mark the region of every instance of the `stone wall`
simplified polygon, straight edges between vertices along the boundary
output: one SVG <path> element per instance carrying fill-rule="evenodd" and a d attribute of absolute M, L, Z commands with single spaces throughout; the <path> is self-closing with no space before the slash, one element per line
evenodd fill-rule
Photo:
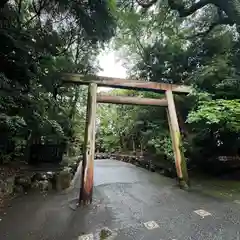
<path fill-rule="evenodd" d="M 66 189 L 70 186 L 71 181 L 81 161 L 81 157 L 76 157 L 70 161 L 66 161 L 61 167 L 56 170 L 38 169 L 33 169 L 29 168 L 16 171 L 12 171 L 12 174 L 5 174 L 8 168 L 4 167 L 0 168 L 1 172 L 0 179 L 0 207 L 1 205 L 1 200 L 3 203 L 3 199 L 8 198 L 11 196 L 27 193 L 31 191 L 38 191 L 42 192 L 51 191 L 60 191 Z"/>

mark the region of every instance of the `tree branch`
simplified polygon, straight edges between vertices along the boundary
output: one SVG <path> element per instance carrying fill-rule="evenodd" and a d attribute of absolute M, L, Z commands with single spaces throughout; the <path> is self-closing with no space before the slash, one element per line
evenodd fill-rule
<path fill-rule="evenodd" d="M 118 4 L 122 7 L 120 7 L 120 11 L 123 11 L 128 10 L 133 11 L 134 10 L 134 6 L 135 0 L 130 0 L 132 1 L 126 0 L 128 1 L 123 1 Z"/>
<path fill-rule="evenodd" d="M 220 25 L 232 25 L 235 23 L 228 17 L 222 17 L 224 18 L 220 18 L 219 20 L 212 23 L 207 30 L 196 34 L 188 38 L 191 39 L 189 38 L 201 37 L 205 37 L 211 32 L 215 29 L 214 28 Z"/>
<path fill-rule="evenodd" d="M 155 2 L 156 4 L 158 0 L 152 0 L 148 2 L 149 1 L 137 0 L 136 0 L 139 5 L 144 8 L 148 8 L 155 4 Z"/>
<path fill-rule="evenodd" d="M 29 19 L 27 21 L 24 25 L 25 26 L 27 26 L 31 21 L 35 19 L 35 18 L 40 16 L 42 11 L 46 5 L 46 1 L 44 0 L 40 0 L 39 2 L 39 6 L 38 10 L 37 7 L 34 1 L 33 0 L 32 6 L 33 4 L 33 8 L 35 12 L 35 15 L 34 15 Z"/>
<path fill-rule="evenodd" d="M 211 4 L 211 0 L 201 0 L 197 2 L 188 8 L 185 8 L 180 2 L 179 4 L 179 0 L 168 0 L 169 7 L 173 10 L 177 10 L 179 13 L 180 17 L 186 17 L 192 14 L 198 10 L 209 4 Z"/>
<path fill-rule="evenodd" d="M 67 45 L 62 51 L 58 52 L 55 56 L 59 56 L 67 52 L 72 44 L 76 41 L 76 39 L 74 34 L 71 29 L 71 33 L 69 41 L 67 44 Z"/>

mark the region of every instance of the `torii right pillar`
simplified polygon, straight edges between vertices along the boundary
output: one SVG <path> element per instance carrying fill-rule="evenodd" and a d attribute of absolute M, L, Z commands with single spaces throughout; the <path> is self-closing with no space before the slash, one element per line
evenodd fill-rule
<path fill-rule="evenodd" d="M 181 138 L 180 130 L 177 117 L 176 109 L 174 101 L 173 94 L 171 90 L 167 90 L 165 93 L 168 105 L 168 111 L 167 109 L 168 119 L 169 125 L 172 142 L 174 154 L 176 170 L 179 182 L 180 187 L 184 189 L 188 189 L 189 185 L 189 181 L 187 167 L 186 160 L 182 151 L 181 146 L 182 145 Z"/>

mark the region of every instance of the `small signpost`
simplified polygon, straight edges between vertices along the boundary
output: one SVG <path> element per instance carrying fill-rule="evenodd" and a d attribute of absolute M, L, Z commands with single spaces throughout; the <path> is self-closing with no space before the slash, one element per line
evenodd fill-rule
<path fill-rule="evenodd" d="M 144 222 L 144 226 L 149 230 L 152 230 L 160 227 L 159 226 L 155 221 L 150 221 L 145 223 Z"/>
<path fill-rule="evenodd" d="M 195 210 L 194 212 L 203 218 L 207 216 L 211 216 L 212 214 L 202 209 L 198 209 L 200 210 Z"/>

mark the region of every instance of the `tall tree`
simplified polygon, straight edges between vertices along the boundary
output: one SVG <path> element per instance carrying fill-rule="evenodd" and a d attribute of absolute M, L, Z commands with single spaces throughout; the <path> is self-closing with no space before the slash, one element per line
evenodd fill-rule
<path fill-rule="evenodd" d="M 138 7 L 136 1 L 125 5 L 123 0 L 118 17 L 119 27 L 115 41 L 115 48 L 127 59 L 126 64 L 132 76 L 143 80 L 185 84 L 194 86 L 195 90 L 189 97 L 176 97 L 176 102 L 180 127 L 184 138 L 184 148 L 191 163 L 209 166 L 209 160 L 221 155 L 236 155 L 239 150 L 239 110 L 239 58 L 238 54 L 239 42 L 237 30 L 226 25 L 213 27 L 205 22 L 213 22 L 218 13 L 215 7 L 206 6 L 204 11 L 200 11 L 189 18 L 179 18 L 175 11 L 171 11 L 172 5 L 163 1 L 151 7 L 156 1 L 141 3 L 148 11 L 144 11 Z M 169 135 L 165 112 L 158 110 L 156 116 L 149 107 L 135 108 L 135 117 L 131 129 L 125 129 L 125 135 L 130 137 L 133 131 L 137 148 L 140 142 L 144 140 L 145 150 L 162 155 L 169 159 L 173 157 L 167 149 L 171 149 L 171 143 L 167 137 Z M 125 118 L 131 118 L 131 112 L 127 110 Z M 186 6 L 200 6 L 190 2 Z M 149 96 L 146 92 L 143 96 Z M 223 110 L 226 114 L 220 114 Z M 127 147 L 131 150 L 131 144 Z"/>
<path fill-rule="evenodd" d="M 1 2 L 2 6 L 0 17 L 1 24 L 0 35 L 1 44 L 0 51 L 0 69 L 1 73 L 0 78 L 1 83 L 0 96 L 1 100 L 0 127 L 4 133 L 1 137 L 1 160 L 6 159 L 9 155 L 12 159 L 18 144 L 24 145 L 26 155 L 29 148 L 34 142 L 63 142 L 68 143 L 75 138 L 82 138 L 82 136 L 75 136 L 83 133 L 83 129 L 76 123 L 76 119 L 84 118 L 84 91 L 80 89 L 62 85 L 60 76 L 61 72 L 94 73 L 98 69 L 95 61 L 100 45 L 109 40 L 115 31 L 115 21 L 111 10 L 113 6 L 107 1 L 98 1 L 84 2 L 33 0 L 34 1 L 19 0 Z M 84 119 L 80 121 L 83 125 Z"/>

